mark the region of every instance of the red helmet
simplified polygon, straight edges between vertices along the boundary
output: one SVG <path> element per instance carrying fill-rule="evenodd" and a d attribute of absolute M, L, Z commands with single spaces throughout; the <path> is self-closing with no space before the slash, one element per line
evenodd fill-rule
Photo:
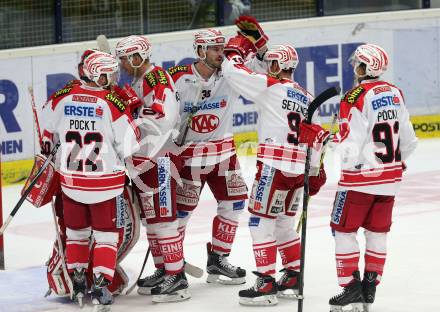
<path fill-rule="evenodd" d="M 220 30 L 214 29 L 208 29 L 204 30 L 201 30 L 196 33 L 195 32 L 193 46 L 196 54 L 198 57 L 198 47 L 202 47 L 202 48 L 205 52 L 208 46 L 223 45 L 225 45 L 226 41 L 225 37 Z"/>

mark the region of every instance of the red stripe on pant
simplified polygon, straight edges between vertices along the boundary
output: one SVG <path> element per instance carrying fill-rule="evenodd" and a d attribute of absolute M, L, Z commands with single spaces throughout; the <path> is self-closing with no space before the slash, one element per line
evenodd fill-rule
<path fill-rule="evenodd" d="M 66 245 L 66 249 L 67 265 L 69 273 L 72 273 L 74 270 L 72 266 L 75 264 L 79 264 L 83 266 L 81 267 L 87 268 L 89 260 L 89 240 L 67 240 Z"/>

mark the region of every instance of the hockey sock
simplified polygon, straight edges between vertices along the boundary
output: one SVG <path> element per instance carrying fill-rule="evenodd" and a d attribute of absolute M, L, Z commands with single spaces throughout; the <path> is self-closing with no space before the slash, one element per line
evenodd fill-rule
<path fill-rule="evenodd" d="M 372 272 L 377 272 L 376 284 L 379 284 L 383 272 L 387 254 L 386 251 L 387 233 L 378 233 L 365 230 L 366 243 L 365 262 L 365 271 Z"/>
<path fill-rule="evenodd" d="M 352 272 L 359 270 L 358 265 L 360 254 L 358 243 L 356 237 L 357 232 L 351 233 L 344 233 L 336 231 L 335 233 L 336 265 L 338 280 L 340 286 L 344 287 L 348 285 L 353 279 Z"/>
<path fill-rule="evenodd" d="M 212 229 L 212 248 L 215 253 L 222 255 L 229 254 L 231 250 L 232 244 L 234 240 L 238 223 L 238 222 L 227 219 L 221 216 L 217 215 L 213 220 Z"/>
<path fill-rule="evenodd" d="M 300 238 L 299 238 L 280 244 L 277 245 L 279 253 L 282 260 L 282 264 L 284 268 L 292 270 L 298 271 L 300 267 L 300 251 L 301 247 L 300 242 Z"/>
<path fill-rule="evenodd" d="M 95 243 L 93 254 L 93 273 L 96 275 L 103 274 L 105 278 L 110 282 L 112 281 L 116 265 L 117 249 L 117 244 L 119 236 L 119 232 L 110 232 L 94 231 L 93 236 L 94 234 L 96 245 Z"/>
<path fill-rule="evenodd" d="M 164 266 L 164 262 L 162 254 L 159 243 L 157 237 L 157 235 L 152 233 L 147 233 L 147 238 L 155 266 L 157 268 L 163 268 Z"/>
<path fill-rule="evenodd" d="M 76 268 L 83 268 L 87 270 L 89 259 L 89 238 L 91 230 L 89 226 L 88 228 L 77 230 L 67 228 L 66 231 L 67 236 L 66 247 L 67 268 L 70 274 Z"/>

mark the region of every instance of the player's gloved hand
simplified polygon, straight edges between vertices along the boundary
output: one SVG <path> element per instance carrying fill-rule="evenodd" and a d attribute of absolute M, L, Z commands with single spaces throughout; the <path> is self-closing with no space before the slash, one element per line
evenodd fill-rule
<path fill-rule="evenodd" d="M 266 45 L 269 39 L 267 35 L 266 35 L 256 19 L 251 16 L 240 16 L 235 22 L 236 26 L 239 28 L 239 32 L 250 40 L 257 49 L 260 49 Z"/>
<path fill-rule="evenodd" d="M 322 164 L 319 170 L 319 172 L 317 176 L 310 176 L 309 179 L 309 195 L 312 196 L 318 193 L 320 189 L 325 183 L 327 178 L 326 175 L 325 168 L 324 170 L 324 165 Z"/>
<path fill-rule="evenodd" d="M 236 55 L 239 55 L 242 59 L 246 59 L 247 56 L 252 52 L 256 52 L 256 50 L 254 46 L 250 40 L 244 36 L 240 34 L 236 35 L 236 36 L 229 39 L 224 49 L 224 53 L 227 58 L 230 59 Z"/>
<path fill-rule="evenodd" d="M 141 106 L 142 106 L 142 101 L 137 95 L 133 88 L 126 84 L 123 89 L 116 85 L 115 84 L 112 88 L 113 91 L 123 100 L 127 107 L 130 112 L 132 112 L 137 108 Z"/>
<path fill-rule="evenodd" d="M 299 143 L 305 143 L 309 146 L 311 147 L 315 144 L 322 143 L 329 137 L 330 133 L 328 130 L 323 129 L 320 125 L 314 124 L 309 124 L 304 121 L 300 123 L 299 136 L 298 141 L 299 139 Z"/>

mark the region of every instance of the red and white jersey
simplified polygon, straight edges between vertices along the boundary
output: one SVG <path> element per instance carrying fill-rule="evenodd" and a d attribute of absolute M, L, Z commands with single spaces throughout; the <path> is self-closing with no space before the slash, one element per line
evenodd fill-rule
<path fill-rule="evenodd" d="M 233 139 L 232 125 L 233 121 L 233 107 L 238 99 L 238 94 L 231 87 L 220 71 L 215 72 L 207 81 L 202 78 L 197 71 L 194 64 L 171 67 L 168 71 L 175 83 L 180 101 L 180 107 L 179 111 L 181 118 L 180 130 L 181 134 L 177 140 L 179 143 L 188 124 L 188 118 L 193 114 L 187 133 L 181 156 L 185 160 L 185 164 L 190 166 L 213 165 L 231 157 L 235 152 L 235 147 Z"/>
<path fill-rule="evenodd" d="M 298 143 L 298 134 L 300 122 L 306 118 L 308 106 L 312 99 L 311 95 L 297 83 L 289 79 L 277 79 L 265 74 L 253 73 L 248 67 L 257 70 L 258 61 L 254 60 L 246 62 L 246 66 L 238 64 L 231 60 L 227 60 L 223 63 L 222 70 L 224 75 L 234 89 L 245 97 L 255 102 L 258 108 L 258 144 L 257 159 L 270 166 L 285 172 L 299 175 L 304 173 L 306 154 L 307 149 L 305 145 Z M 312 154 L 312 167 L 319 168 L 319 154 L 315 150 Z M 313 119 L 314 123 L 319 123 L 315 114 Z"/>
<path fill-rule="evenodd" d="M 105 201 L 115 197 L 123 192 L 125 180 L 125 170 L 124 159 L 129 156 L 139 148 L 138 139 L 139 132 L 136 128 L 130 116 L 125 113 L 125 105 L 114 93 L 104 89 L 91 87 L 79 84 L 71 84 L 56 92 L 43 107 L 44 124 L 43 139 L 52 143 L 61 142 L 56 158 L 57 169 L 60 173 L 62 191 L 69 197 L 76 201 L 88 204 Z"/>
<path fill-rule="evenodd" d="M 159 152 L 164 153 L 164 147 L 176 134 L 180 119 L 178 112 L 178 102 L 174 84 L 168 73 L 158 66 L 151 65 L 140 79 L 135 80 L 132 86 L 139 98 L 142 98 L 143 103 L 135 117 L 135 121 L 141 132 L 141 146 L 139 150 L 133 157 L 133 159 L 142 160 L 147 160 L 156 156 Z"/>
<path fill-rule="evenodd" d="M 338 189 L 345 190 L 353 190 L 365 193 L 380 195 L 396 195 L 402 176 L 402 163 L 416 148 L 417 140 L 406 108 L 401 90 L 386 81 L 375 80 L 365 80 L 356 87 L 345 94 L 340 103 L 339 132 L 334 138 L 334 142 L 339 144 L 342 160 L 342 170 Z"/>

